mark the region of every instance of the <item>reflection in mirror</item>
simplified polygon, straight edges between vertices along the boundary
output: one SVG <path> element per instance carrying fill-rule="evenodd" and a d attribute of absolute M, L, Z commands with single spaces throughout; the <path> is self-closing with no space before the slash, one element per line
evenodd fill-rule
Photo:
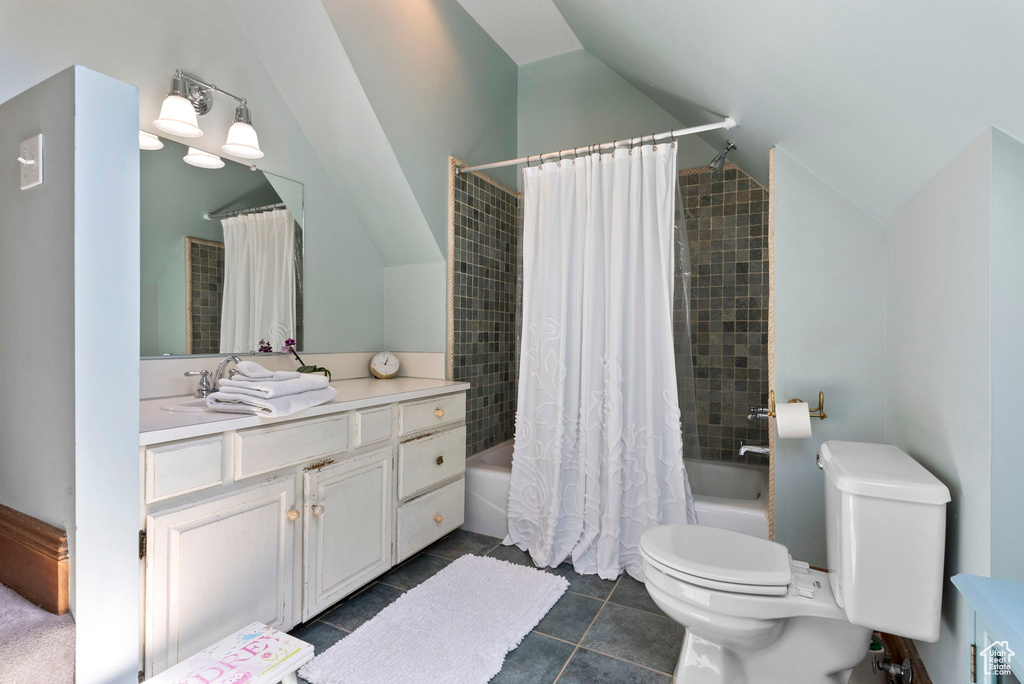
<path fill-rule="evenodd" d="M 296 348 L 302 350 L 302 249 L 303 189 L 302 184 L 226 159 L 223 168 L 198 168 L 184 162 L 188 147 L 161 137 L 162 149 L 141 151 L 141 356 L 242 353 L 259 350 L 261 339 L 278 352 L 288 338 L 296 339 Z"/>

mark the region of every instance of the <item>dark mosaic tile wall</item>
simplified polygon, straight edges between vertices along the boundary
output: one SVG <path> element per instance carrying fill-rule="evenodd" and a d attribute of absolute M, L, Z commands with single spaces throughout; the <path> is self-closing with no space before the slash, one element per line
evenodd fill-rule
<path fill-rule="evenodd" d="M 768 359 L 767 355 L 769 274 L 768 247 L 768 192 L 743 171 L 730 164 L 722 173 L 713 175 L 710 170 L 693 170 L 680 173 L 692 267 L 691 294 L 692 336 L 698 431 L 703 459 L 739 462 L 738 450 L 744 444 L 768 446 L 768 422 L 747 420 L 750 407 L 768 405 Z M 767 463 L 767 457 L 748 453 L 745 460 L 752 463 Z"/>
<path fill-rule="evenodd" d="M 454 281 L 453 296 L 454 336 L 452 342 L 453 379 L 472 383 L 467 399 L 467 455 L 471 455 L 512 438 L 514 433 L 516 316 L 516 270 L 520 200 L 517 196 L 475 174 L 455 176 L 454 242 Z"/>
<path fill-rule="evenodd" d="M 219 342 L 221 313 L 223 293 L 224 263 L 224 244 L 189 241 L 191 264 L 191 280 L 192 354 L 215 354 L 219 352 Z"/>

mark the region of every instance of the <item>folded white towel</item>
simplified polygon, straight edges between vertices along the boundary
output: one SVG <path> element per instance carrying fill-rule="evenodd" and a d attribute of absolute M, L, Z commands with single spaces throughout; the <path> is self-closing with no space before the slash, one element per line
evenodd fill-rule
<path fill-rule="evenodd" d="M 251 381 L 282 380 L 294 379 L 300 377 L 300 373 L 292 371 L 270 371 L 254 361 L 243 361 L 235 365 L 236 374 L 234 379 L 240 381 Z"/>
<path fill-rule="evenodd" d="M 298 378 L 282 380 L 255 380 L 221 379 L 218 388 L 232 393 L 243 394 L 263 398 L 271 398 L 284 396 L 322 389 L 328 386 L 330 381 L 326 376 L 310 374 L 300 374 Z"/>
<path fill-rule="evenodd" d="M 265 417 L 285 416 L 317 405 L 332 402 L 338 393 L 333 387 L 328 386 L 322 389 L 272 398 L 264 398 L 228 391 L 218 391 L 207 396 L 206 400 L 207 406 L 215 411 L 237 413 L 253 414 Z"/>

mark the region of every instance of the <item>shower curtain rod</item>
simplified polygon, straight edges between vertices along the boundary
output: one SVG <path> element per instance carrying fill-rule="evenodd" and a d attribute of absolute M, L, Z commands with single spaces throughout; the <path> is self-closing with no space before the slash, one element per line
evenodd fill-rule
<path fill-rule="evenodd" d="M 284 202 L 273 204 L 260 206 L 244 209 L 233 210 L 215 214 L 209 213 L 204 214 L 203 218 L 207 220 L 211 220 L 227 218 L 250 213 L 255 213 L 288 207 Z"/>
<path fill-rule="evenodd" d="M 726 117 L 722 122 L 697 126 L 661 133 L 616 141 L 595 145 L 584 146 L 560 151 L 528 156 L 504 161 L 456 169 L 457 174 L 516 165 L 527 163 L 535 160 L 539 162 L 552 159 L 559 159 L 564 156 L 612 149 L 616 147 L 640 144 L 646 141 L 654 142 L 668 138 L 673 138 L 713 130 L 734 128 L 738 123 L 731 117 Z"/>

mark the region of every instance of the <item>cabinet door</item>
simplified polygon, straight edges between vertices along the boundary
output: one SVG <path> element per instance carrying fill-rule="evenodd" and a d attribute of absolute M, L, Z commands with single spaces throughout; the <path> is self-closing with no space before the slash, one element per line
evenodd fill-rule
<path fill-rule="evenodd" d="M 297 524 L 287 517 L 295 498 L 296 476 L 291 475 L 260 486 L 157 515 L 147 517 L 147 538 L 146 676 L 154 675 L 255 621 L 286 631 L 293 625 L 293 570 Z"/>
<path fill-rule="evenodd" d="M 307 620 L 391 566 L 393 534 L 392 515 L 393 506 L 392 451 L 390 447 L 364 456 L 306 473 L 304 484 L 305 491 L 303 620 Z"/>

